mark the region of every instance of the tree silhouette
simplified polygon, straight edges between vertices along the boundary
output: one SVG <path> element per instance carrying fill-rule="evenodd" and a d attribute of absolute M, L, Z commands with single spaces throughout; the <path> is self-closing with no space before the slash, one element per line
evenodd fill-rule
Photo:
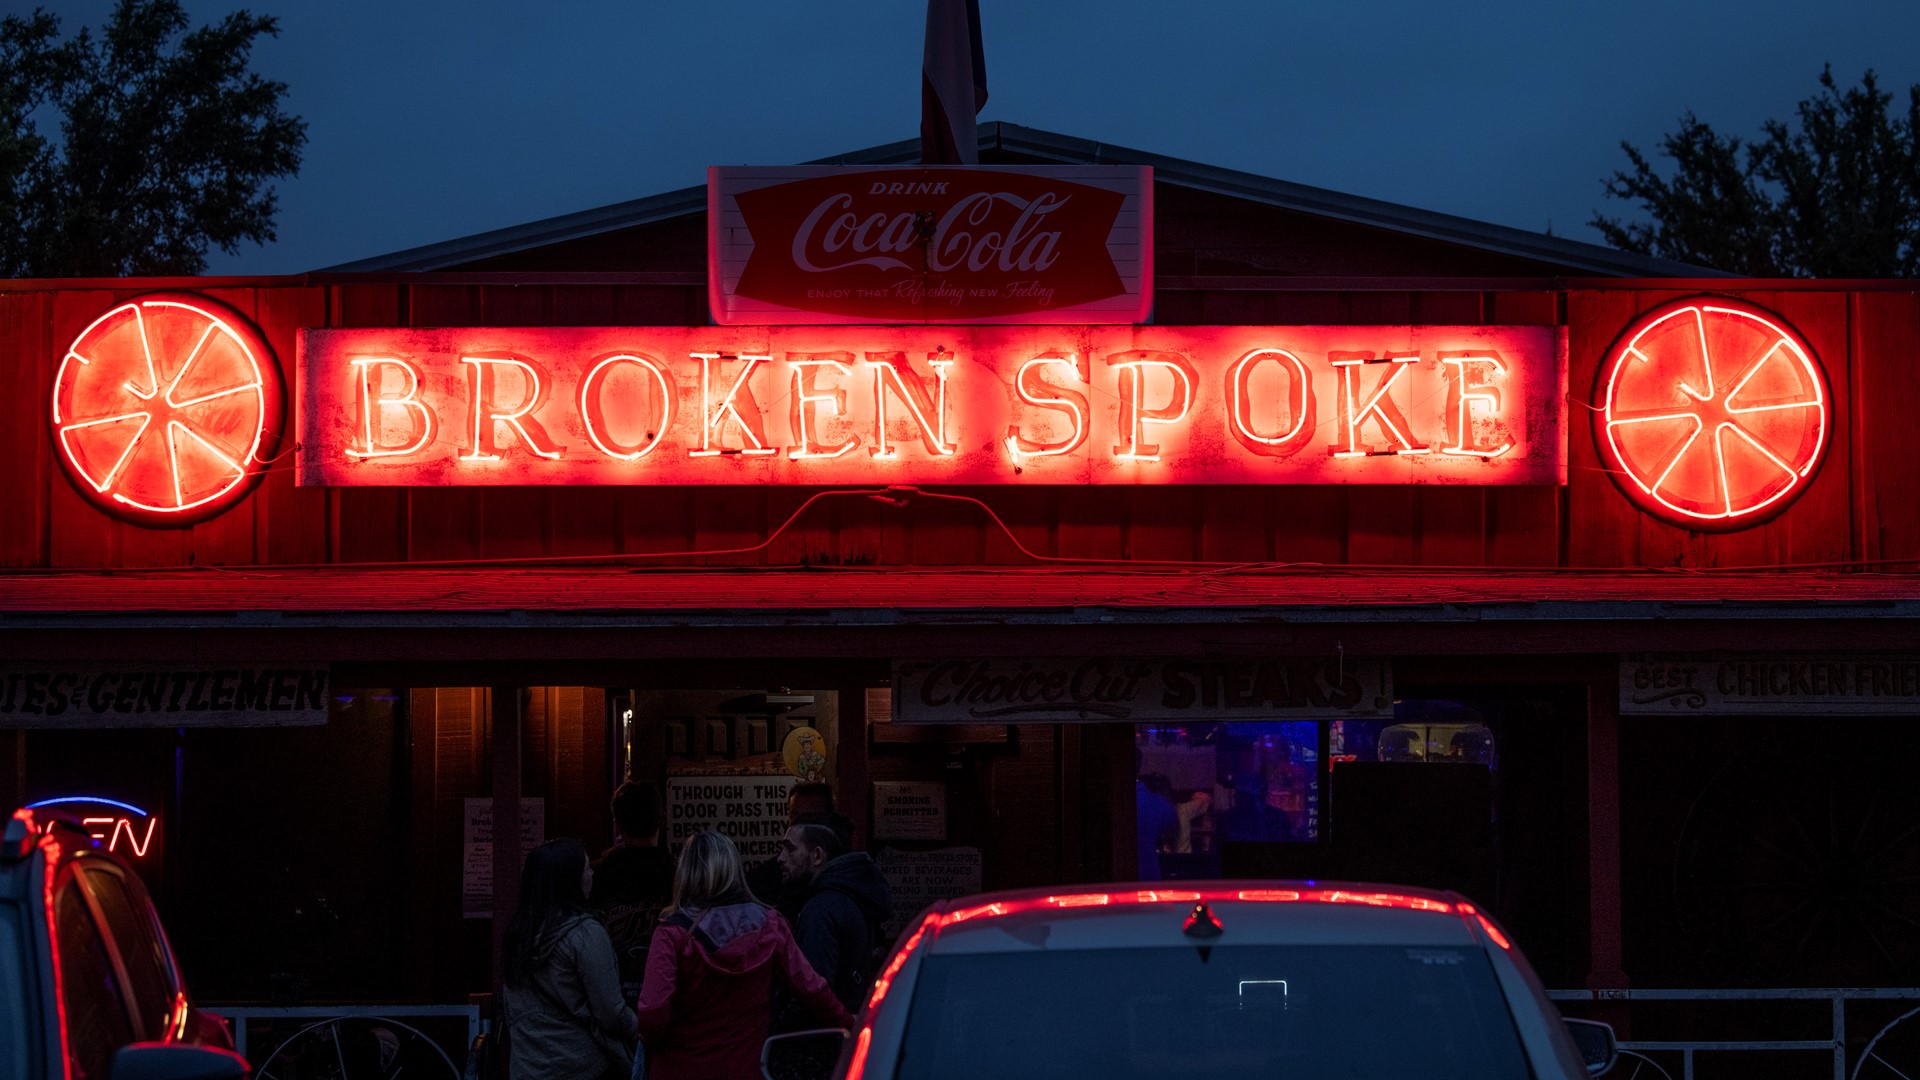
<path fill-rule="evenodd" d="M 179 275 L 204 272 L 210 245 L 232 254 L 244 240 L 261 244 L 275 238 L 276 193 L 269 181 L 297 173 L 306 123 L 281 109 L 287 86 L 251 73 L 248 60 L 256 37 L 277 34 L 277 20 L 240 11 L 193 30 L 179 0 L 120 0 L 97 34 L 85 27 L 63 42 L 58 18 L 44 10 L 0 20 L 0 261 L 0 277 Z M 59 138 L 41 135 L 36 120 L 58 113 Z"/>
<path fill-rule="evenodd" d="M 1689 112 L 1661 142 L 1658 154 L 1672 162 L 1672 176 L 1663 176 L 1632 143 L 1621 143 L 1632 167 L 1604 181 L 1608 197 L 1638 202 L 1651 221 L 1626 221 L 1596 213 L 1590 222 L 1615 248 L 1757 276 L 1846 277 L 1899 277 L 1920 275 L 1920 84 L 1910 88 L 1903 116 L 1869 69 L 1859 86 L 1840 90 L 1828 67 L 1819 78 L 1821 91 L 1798 104 L 1794 123 L 1767 121 L 1757 142 L 1720 134 Z"/>

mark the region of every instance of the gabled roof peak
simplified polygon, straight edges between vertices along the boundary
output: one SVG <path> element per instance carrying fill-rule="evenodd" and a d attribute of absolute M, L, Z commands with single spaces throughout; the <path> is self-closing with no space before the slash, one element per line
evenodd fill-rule
<path fill-rule="evenodd" d="M 979 125 L 979 141 L 982 154 L 1001 153 L 1062 165 L 1143 165 L 1153 167 L 1157 183 L 1203 191 L 1338 221 L 1559 266 L 1572 273 L 1612 277 L 1686 278 L 1723 276 L 1720 271 L 1286 181 L 1000 121 Z M 402 272 L 444 270 L 478 261 L 705 211 L 705 184 L 325 268 L 326 272 Z M 908 139 L 820 159 L 806 164 L 837 165 L 917 164 L 920 141 Z"/>

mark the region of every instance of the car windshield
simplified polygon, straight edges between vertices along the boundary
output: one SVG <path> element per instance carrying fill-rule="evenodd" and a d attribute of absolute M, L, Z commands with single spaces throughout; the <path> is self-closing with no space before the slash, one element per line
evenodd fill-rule
<path fill-rule="evenodd" d="M 1369 1080 L 1523 1080 L 1530 1076 L 1516 1030 L 1487 957 L 1478 949 L 1380 946 L 1221 946 L 933 955 L 926 959 L 912 999 L 898 1076 L 902 1080 L 980 1080 L 1114 1078 Z"/>

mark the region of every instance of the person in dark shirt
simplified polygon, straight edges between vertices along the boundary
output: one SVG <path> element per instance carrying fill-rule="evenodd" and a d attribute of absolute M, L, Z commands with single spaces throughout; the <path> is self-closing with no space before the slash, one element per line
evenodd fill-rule
<path fill-rule="evenodd" d="M 779 859 L 796 911 L 793 921 L 794 934 L 803 954 L 849 1012 L 859 1011 L 870 989 L 882 940 L 880 929 L 891 913 L 891 889 L 874 860 L 865 851 L 848 851 L 852 824 L 837 815 L 804 815 L 783 838 Z"/>
<path fill-rule="evenodd" d="M 611 805 L 618 842 L 601 855 L 595 866 L 589 903 L 605 925 L 619 959 L 623 989 L 628 1001 L 637 999 L 651 937 L 662 910 L 670 903 L 675 861 L 660 841 L 662 816 L 659 792 L 651 782 L 629 780 L 616 790 Z"/>

